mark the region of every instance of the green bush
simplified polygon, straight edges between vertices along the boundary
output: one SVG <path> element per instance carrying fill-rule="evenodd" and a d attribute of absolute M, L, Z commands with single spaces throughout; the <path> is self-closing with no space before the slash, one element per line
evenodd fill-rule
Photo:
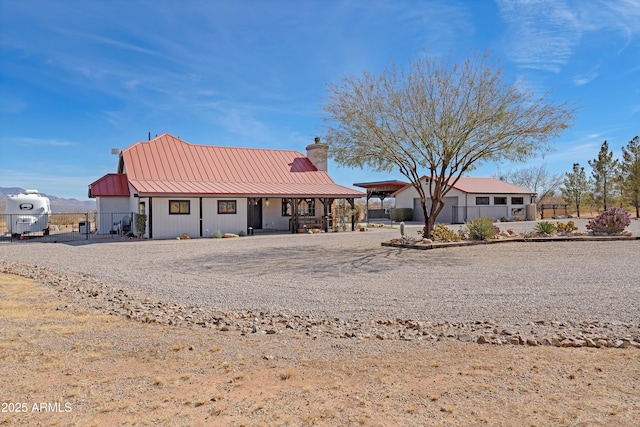
<path fill-rule="evenodd" d="M 499 228 L 493 224 L 494 220 L 495 219 L 485 216 L 480 218 L 476 218 L 471 221 L 466 223 L 462 230 L 463 234 L 468 235 L 471 240 L 487 240 L 492 238 L 500 232 Z"/>
<path fill-rule="evenodd" d="M 392 220 L 397 222 L 406 221 L 412 221 L 413 219 L 413 209 L 409 208 L 397 208 L 392 211 Z"/>
<path fill-rule="evenodd" d="M 556 225 L 550 222 L 546 221 L 541 221 L 536 224 L 536 232 L 540 234 L 553 234 L 557 229 Z"/>
<path fill-rule="evenodd" d="M 217 229 L 213 232 L 212 237 L 215 238 L 221 238 L 223 237 L 223 233 L 218 229 Z"/>
<path fill-rule="evenodd" d="M 144 234 L 146 230 L 146 226 L 147 216 L 146 214 L 142 214 L 136 213 L 135 216 L 135 223 L 136 231 L 138 235 L 138 237 L 142 237 Z"/>
<path fill-rule="evenodd" d="M 460 235 L 456 232 L 442 224 L 436 224 L 434 228 L 431 233 L 431 239 L 436 241 L 455 242 L 460 241 L 461 239 Z"/>
<path fill-rule="evenodd" d="M 625 210 L 618 208 L 609 208 L 604 212 L 600 213 L 597 217 L 589 221 L 586 227 L 588 230 L 599 233 L 616 234 L 621 233 L 631 222 L 631 216 Z"/>

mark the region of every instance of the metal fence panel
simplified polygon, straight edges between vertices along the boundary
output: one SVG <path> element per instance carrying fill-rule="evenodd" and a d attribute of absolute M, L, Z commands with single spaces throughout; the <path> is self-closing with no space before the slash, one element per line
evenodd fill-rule
<path fill-rule="evenodd" d="M 501 219 L 503 217 L 508 217 L 508 206 L 453 206 L 453 218 L 452 223 L 461 223 L 485 216 L 493 218 L 497 220 Z"/>
<path fill-rule="evenodd" d="M 115 239 L 133 235 L 134 228 L 133 223 L 134 214 L 130 212 L 101 214 L 94 212 L 84 213 L 49 213 L 46 228 L 29 229 L 25 226 L 18 226 L 14 225 L 25 221 L 22 214 L 8 214 L 0 215 L 0 241 L 25 242 L 31 241 L 48 242 L 64 242 L 84 240 Z"/>

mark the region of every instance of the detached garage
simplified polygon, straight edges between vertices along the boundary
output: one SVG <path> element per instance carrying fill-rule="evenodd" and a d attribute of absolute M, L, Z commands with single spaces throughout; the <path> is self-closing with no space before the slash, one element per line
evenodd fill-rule
<path fill-rule="evenodd" d="M 435 221 L 439 223 L 460 223 L 480 217 L 487 216 L 498 219 L 506 218 L 510 220 L 521 219 L 535 219 L 535 213 L 526 215 L 528 205 L 534 204 L 536 194 L 528 190 L 494 178 L 468 177 L 461 177 L 449 189 L 444 199 L 445 205 Z M 412 208 L 414 221 L 424 221 L 424 216 L 421 205 L 419 195 L 413 185 L 409 184 L 394 193 L 397 208 Z M 427 195 L 429 177 L 423 177 L 421 181 Z M 431 208 L 431 200 L 427 198 L 427 207 Z"/>
<path fill-rule="evenodd" d="M 453 223 L 453 213 L 451 209 L 446 208 L 457 204 L 457 197 L 444 197 L 445 206 L 436 220 L 441 223 Z M 421 201 L 419 197 L 414 198 L 413 211 L 413 221 L 424 222 L 425 219 L 423 209 L 422 211 Z M 430 209 L 431 207 L 431 201 L 429 198 L 427 201 L 427 208 Z"/>

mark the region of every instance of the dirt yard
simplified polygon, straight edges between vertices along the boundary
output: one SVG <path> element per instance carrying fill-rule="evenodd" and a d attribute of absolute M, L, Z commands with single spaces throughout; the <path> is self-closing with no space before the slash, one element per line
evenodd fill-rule
<path fill-rule="evenodd" d="M 18 276 L 0 275 L 0 386 L 2 401 L 0 425 L 182 425 L 263 426 L 363 425 L 368 426 L 479 425 L 547 426 L 551 425 L 618 426 L 637 426 L 640 418 L 640 352 L 636 349 L 602 349 L 480 345 L 448 339 L 434 343 L 320 338 L 314 340 L 296 332 L 274 335 L 241 335 L 237 333 L 143 324 L 81 309 L 63 308 L 66 302 L 48 288 Z"/>

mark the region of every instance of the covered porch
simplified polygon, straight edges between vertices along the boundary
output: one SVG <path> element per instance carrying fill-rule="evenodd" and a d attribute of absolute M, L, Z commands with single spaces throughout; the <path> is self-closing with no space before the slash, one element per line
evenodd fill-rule
<path fill-rule="evenodd" d="M 333 231 L 335 227 L 348 226 L 353 232 L 356 228 L 355 197 L 334 197 L 330 196 L 316 197 L 308 197 L 300 196 L 284 197 L 262 196 L 247 198 L 247 234 L 251 235 L 258 230 L 269 231 L 286 231 L 292 233 L 300 233 L 315 229 L 325 232 Z M 342 200 L 349 209 L 341 209 L 337 204 Z"/>

